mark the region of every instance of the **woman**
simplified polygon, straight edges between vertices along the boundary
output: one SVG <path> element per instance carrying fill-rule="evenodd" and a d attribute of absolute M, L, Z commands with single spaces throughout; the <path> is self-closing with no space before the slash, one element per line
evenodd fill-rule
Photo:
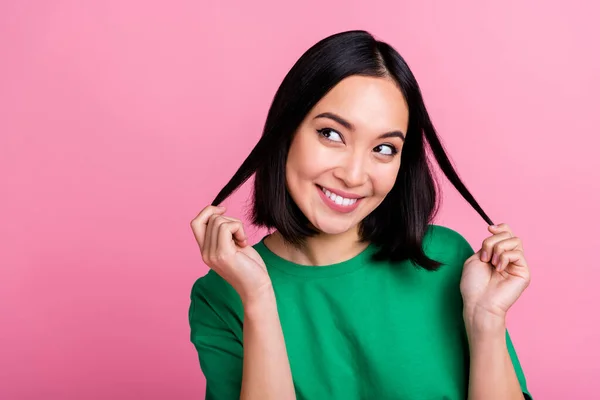
<path fill-rule="evenodd" d="M 426 156 L 426 141 L 443 173 L 488 223 L 492 223 L 459 178 L 448 159 L 428 115 L 417 82 L 404 60 L 393 48 L 362 30 L 334 34 L 311 47 L 290 70 L 274 97 L 260 141 L 210 206 L 203 209 L 191 223 L 203 260 L 212 270 L 193 285 L 189 315 L 191 334 L 207 382 L 206 399 L 465 399 L 516 399 L 531 398 L 505 323 L 507 311 L 529 284 L 530 277 L 521 242 L 506 224 L 488 228 L 491 234 L 477 253 L 455 230 L 430 223 L 437 212 L 438 194 Z M 241 220 L 226 215 L 224 207 L 216 207 L 255 173 L 251 223 L 268 228 L 271 233 L 250 246 Z"/>

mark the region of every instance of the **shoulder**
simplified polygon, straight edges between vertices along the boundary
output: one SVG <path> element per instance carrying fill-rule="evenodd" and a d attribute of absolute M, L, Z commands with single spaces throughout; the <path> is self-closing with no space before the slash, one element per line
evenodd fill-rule
<path fill-rule="evenodd" d="M 474 252 L 473 248 L 464 236 L 455 230 L 445 226 L 440 225 L 430 224 L 423 239 L 423 247 L 426 254 L 430 257 L 437 259 L 443 258 L 442 262 L 458 263 L 462 265 L 466 259 L 470 257 Z"/>
<path fill-rule="evenodd" d="M 207 274 L 197 279 L 192 286 L 190 298 L 189 319 L 193 331 L 199 332 L 204 330 L 209 327 L 214 327 L 224 324 L 235 331 L 239 330 L 243 316 L 243 306 L 237 293 L 233 287 L 215 272 L 210 269 Z"/>
<path fill-rule="evenodd" d="M 454 229 L 445 226 L 433 224 L 429 224 L 425 236 L 425 238 L 437 244 L 456 245 L 460 245 L 464 246 L 469 244 L 465 237 Z"/>
<path fill-rule="evenodd" d="M 201 300 L 216 306 L 222 303 L 229 303 L 241 300 L 240 299 L 237 293 L 230 284 L 214 271 L 210 269 L 207 274 L 197 279 L 192 286 L 191 294 L 192 300 Z"/>

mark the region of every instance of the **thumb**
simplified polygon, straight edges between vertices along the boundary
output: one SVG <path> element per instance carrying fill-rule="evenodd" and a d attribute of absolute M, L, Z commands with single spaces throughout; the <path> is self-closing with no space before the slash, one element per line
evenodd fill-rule
<path fill-rule="evenodd" d="M 488 229 L 491 233 L 495 233 L 494 234 L 499 232 L 500 230 L 500 228 L 498 226 L 494 225 L 490 225 L 489 224 Z"/>

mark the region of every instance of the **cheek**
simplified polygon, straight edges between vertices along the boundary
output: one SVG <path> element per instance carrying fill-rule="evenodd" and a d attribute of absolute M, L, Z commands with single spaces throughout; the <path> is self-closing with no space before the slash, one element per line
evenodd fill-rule
<path fill-rule="evenodd" d="M 320 172 L 325 168 L 324 162 L 327 158 L 323 151 L 324 150 L 310 133 L 312 132 L 299 132 L 292 143 L 288 154 L 288 158 L 286 164 L 286 174 L 289 179 L 314 179 L 319 176 Z"/>
<path fill-rule="evenodd" d="M 378 177 L 373 181 L 373 185 L 376 196 L 380 197 L 384 197 L 392 190 L 396 180 L 398 170 L 394 168 L 390 168 L 389 170 L 381 171 L 374 176 Z"/>
<path fill-rule="evenodd" d="M 314 179 L 317 174 L 318 168 L 316 168 L 315 163 L 311 163 L 310 158 L 306 157 L 302 157 L 292 161 L 288 165 L 286 170 L 288 175 L 296 178 L 297 179 Z"/>
<path fill-rule="evenodd" d="M 314 165 L 311 165 L 308 158 L 301 154 L 296 154 L 295 156 L 289 157 L 286 166 L 286 179 L 289 185 L 297 186 L 298 185 L 303 184 L 305 180 L 313 178 L 315 172 Z"/>

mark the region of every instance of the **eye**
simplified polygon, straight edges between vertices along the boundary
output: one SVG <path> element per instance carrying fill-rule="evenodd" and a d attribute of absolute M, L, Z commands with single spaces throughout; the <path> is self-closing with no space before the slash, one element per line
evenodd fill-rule
<path fill-rule="evenodd" d="M 392 156 L 398 153 L 398 151 L 395 146 L 388 144 L 383 144 L 375 147 L 374 150 L 380 154 L 390 156 Z M 383 150 L 383 151 L 380 150 L 384 149 Z M 385 149 L 387 148 L 388 150 Z"/>
<path fill-rule="evenodd" d="M 340 134 L 334 130 L 330 128 L 321 128 L 323 129 L 318 129 L 317 131 L 320 135 L 328 140 L 335 142 L 339 142 L 343 143 L 343 141 Z"/>

